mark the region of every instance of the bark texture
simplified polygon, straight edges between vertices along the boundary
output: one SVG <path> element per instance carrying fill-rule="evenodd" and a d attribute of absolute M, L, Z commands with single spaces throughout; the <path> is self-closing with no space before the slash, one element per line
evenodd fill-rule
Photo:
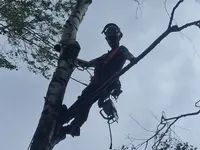
<path fill-rule="evenodd" d="M 57 67 L 50 82 L 46 95 L 43 110 L 35 133 L 29 147 L 30 150 L 49 150 L 53 149 L 54 145 L 52 142 L 53 135 L 58 131 L 54 130 L 56 129 L 58 123 L 57 121 L 57 117 L 62 104 L 67 84 L 74 69 L 74 62 L 79 54 L 80 48 L 79 44 L 76 41 L 76 36 L 78 29 L 89 6 L 92 2 L 92 0 L 77 0 L 77 3 L 72 13 L 66 22 L 63 28 L 63 33 L 60 41 L 62 46 L 59 59 L 57 65 Z"/>

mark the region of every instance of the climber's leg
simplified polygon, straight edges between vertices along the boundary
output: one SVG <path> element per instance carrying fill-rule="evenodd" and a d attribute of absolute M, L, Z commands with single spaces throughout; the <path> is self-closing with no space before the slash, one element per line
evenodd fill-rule
<path fill-rule="evenodd" d="M 91 102 L 95 100 L 91 100 L 92 94 L 93 93 L 94 93 L 97 88 L 97 85 L 93 84 L 89 84 L 82 92 L 80 96 L 78 96 L 78 98 L 72 106 L 70 107 L 60 115 L 61 117 L 62 122 L 63 124 L 67 123 L 75 117 L 83 109 L 89 105 L 85 104 L 87 103 L 89 104 L 94 102 Z M 83 106 L 84 105 L 86 106 Z"/>
<path fill-rule="evenodd" d="M 73 136 L 79 136 L 80 134 L 80 128 L 84 123 L 87 120 L 90 109 L 93 104 L 97 101 L 98 97 L 91 99 L 92 97 L 92 93 L 94 93 L 96 91 L 97 87 L 97 85 L 91 84 L 84 89 L 81 95 L 75 103 L 66 111 L 64 115 L 63 122 L 66 123 L 70 121 L 70 120 L 74 118 L 74 119 L 70 125 L 66 126 L 63 127 L 60 132 L 62 132 L 61 135 L 70 134 Z"/>

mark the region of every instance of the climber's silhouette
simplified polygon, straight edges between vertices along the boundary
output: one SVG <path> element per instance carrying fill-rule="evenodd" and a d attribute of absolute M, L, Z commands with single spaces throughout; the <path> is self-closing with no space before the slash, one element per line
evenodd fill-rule
<path fill-rule="evenodd" d="M 110 92 L 114 89 L 115 96 L 119 95 L 121 91 L 121 85 L 119 79 L 114 82 L 107 88 L 104 91 L 100 96 L 93 98 L 92 95 L 101 85 L 117 72 L 121 70 L 125 64 L 126 60 L 133 61 L 136 59 L 129 51 L 125 46 L 120 46 L 120 41 L 123 35 L 120 29 L 117 25 L 113 23 L 108 23 L 101 32 L 105 34 L 105 38 L 107 42 L 111 48 L 111 50 L 99 57 L 88 62 L 80 59 L 77 59 L 79 66 L 86 67 L 95 67 L 94 74 L 91 80 L 90 84 L 83 90 L 81 95 L 79 96 L 77 100 L 72 106 L 68 108 L 63 104 L 63 110 L 60 115 L 61 121 L 63 125 L 73 119 L 75 119 L 68 125 L 62 127 L 58 135 L 58 140 L 64 138 L 66 134 L 70 134 L 72 136 L 80 136 L 80 128 L 84 123 L 87 119 L 91 107 L 98 99 L 98 105 L 100 108 L 103 106 L 105 97 L 107 97 Z"/>

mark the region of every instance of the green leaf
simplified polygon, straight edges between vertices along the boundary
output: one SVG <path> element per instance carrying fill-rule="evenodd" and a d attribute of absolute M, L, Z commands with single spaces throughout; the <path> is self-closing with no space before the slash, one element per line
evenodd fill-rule
<path fill-rule="evenodd" d="M 49 0 L 31 0 L 22 1 L 8 0 L 0 1 L 0 34 L 4 34 L 5 38 L 7 38 L 8 42 L 11 47 L 9 51 L 6 53 L 5 58 L 1 61 L 5 63 L 0 67 L 9 68 L 7 64 L 11 64 L 17 60 L 23 60 L 23 62 L 27 64 L 27 68 L 33 73 L 40 74 L 46 78 L 50 76 L 52 67 L 54 68 L 58 55 L 53 51 L 53 46 L 58 43 L 61 36 L 62 28 L 65 22 L 66 18 L 70 13 L 76 3 L 76 0 L 59 0 L 56 2 Z M 15 66 L 10 65 L 10 69 Z M 9 57 L 11 60 L 7 61 Z"/>

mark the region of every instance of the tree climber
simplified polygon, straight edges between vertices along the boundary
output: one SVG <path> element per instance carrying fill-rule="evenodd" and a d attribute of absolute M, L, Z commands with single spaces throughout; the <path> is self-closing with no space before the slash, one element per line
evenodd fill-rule
<path fill-rule="evenodd" d="M 98 101 L 99 108 L 102 108 L 104 103 L 103 101 L 108 94 L 114 89 L 113 96 L 118 96 L 121 92 L 121 85 L 119 79 L 115 81 L 107 88 L 97 97 L 93 99 L 92 94 L 106 81 L 117 72 L 119 72 L 123 67 L 126 61 L 126 60 L 133 61 L 136 59 L 129 51 L 125 46 L 120 45 L 120 41 L 123 35 L 120 29 L 117 25 L 113 23 L 109 23 L 103 28 L 102 34 L 105 33 L 105 38 L 107 42 L 111 48 L 111 50 L 99 57 L 90 61 L 80 60 L 82 59 L 77 59 L 79 66 L 88 68 L 89 67 L 95 67 L 94 75 L 91 79 L 91 81 L 87 87 L 83 90 L 81 95 L 79 96 L 77 100 L 72 106 L 68 108 L 63 104 L 63 110 L 60 116 L 60 120 L 63 125 L 73 119 L 75 119 L 68 125 L 62 127 L 59 133 L 57 139 L 61 139 L 65 138 L 66 134 L 69 134 L 74 137 L 80 135 L 80 128 L 84 123 L 87 120 L 90 109 L 93 104 Z"/>

